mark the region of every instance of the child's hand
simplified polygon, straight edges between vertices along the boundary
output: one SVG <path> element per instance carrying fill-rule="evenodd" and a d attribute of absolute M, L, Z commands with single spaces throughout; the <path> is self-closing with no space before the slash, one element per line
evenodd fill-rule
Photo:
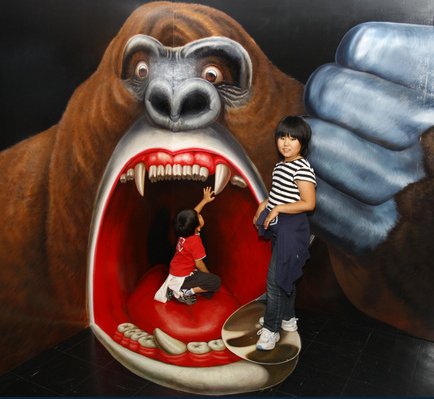
<path fill-rule="evenodd" d="M 270 212 L 266 218 L 264 222 L 264 229 L 266 229 L 267 230 L 270 223 L 271 222 L 277 217 L 279 213 L 277 209 L 276 210 L 277 206 L 275 206 Z"/>
<path fill-rule="evenodd" d="M 203 201 L 205 201 L 207 203 L 211 202 L 215 199 L 214 192 L 211 187 L 207 187 L 203 189 Z"/>
<path fill-rule="evenodd" d="M 261 202 L 258 207 L 256 213 L 253 218 L 253 223 L 256 227 L 256 222 L 263 210 L 265 209 L 268 202 L 268 197 L 267 199 Z"/>
<path fill-rule="evenodd" d="M 203 208 L 207 203 L 211 202 L 215 199 L 214 194 L 214 192 L 211 187 L 207 187 L 203 189 L 203 197 L 201 201 L 197 204 L 195 208 L 196 212 L 200 214 Z"/>

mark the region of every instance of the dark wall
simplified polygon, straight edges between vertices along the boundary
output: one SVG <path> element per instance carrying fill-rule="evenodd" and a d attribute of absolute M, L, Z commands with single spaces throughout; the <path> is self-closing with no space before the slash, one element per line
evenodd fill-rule
<path fill-rule="evenodd" d="M 0 16 L 0 78 L 1 136 L 0 149 L 6 148 L 23 139 L 48 128 L 59 120 L 73 90 L 95 70 L 107 45 L 131 12 L 145 1 L 133 0 L 14 0 L 3 1 Z M 209 5 L 227 13 L 243 25 L 275 65 L 304 83 L 315 69 L 322 64 L 333 61 L 336 48 L 345 32 L 353 26 L 365 21 L 386 21 L 433 25 L 434 17 L 434 0 L 213 0 L 199 0 L 193 2 Z"/>

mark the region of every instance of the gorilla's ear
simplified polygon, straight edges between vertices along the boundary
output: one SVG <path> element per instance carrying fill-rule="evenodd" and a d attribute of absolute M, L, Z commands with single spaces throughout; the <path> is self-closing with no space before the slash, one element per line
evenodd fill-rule
<path fill-rule="evenodd" d="M 232 84 L 238 88 L 241 92 L 245 92 L 249 90 L 251 86 L 252 76 L 252 63 L 249 55 L 242 45 L 235 41 L 225 37 L 210 37 L 195 41 L 183 47 L 181 51 L 181 56 L 186 58 L 207 61 L 218 60 L 230 70 L 233 80 Z"/>
<path fill-rule="evenodd" d="M 145 35 L 139 34 L 132 37 L 127 43 L 125 47 L 124 52 L 122 64 L 122 69 L 121 78 L 126 79 L 131 76 L 130 65 L 130 61 L 134 54 L 138 52 L 142 53 L 147 59 L 153 57 L 157 58 L 163 53 L 167 52 L 164 46 L 157 40 L 152 37 Z"/>

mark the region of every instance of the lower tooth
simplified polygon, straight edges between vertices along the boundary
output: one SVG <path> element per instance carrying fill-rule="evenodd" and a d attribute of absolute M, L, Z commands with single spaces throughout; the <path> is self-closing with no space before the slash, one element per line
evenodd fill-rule
<path fill-rule="evenodd" d="M 149 334 L 144 331 L 140 331 L 140 332 L 135 333 L 131 335 L 130 339 L 134 341 L 138 341 L 141 338 L 150 336 Z"/>
<path fill-rule="evenodd" d="M 132 328 L 134 329 L 130 329 L 124 332 L 124 336 L 131 339 L 132 335 L 144 332 L 142 330 L 137 328 Z"/>
<path fill-rule="evenodd" d="M 179 355 L 185 353 L 187 349 L 187 346 L 183 342 L 176 339 L 167 334 L 160 329 L 156 328 L 154 331 L 154 337 L 159 347 L 169 354 L 174 355 Z"/>
<path fill-rule="evenodd" d="M 118 332 L 123 333 L 129 330 L 133 329 L 137 329 L 138 327 L 135 325 L 131 323 L 123 323 L 119 325 L 117 329 L 118 329 Z"/>
<path fill-rule="evenodd" d="M 204 354 L 210 352 L 210 348 L 206 342 L 191 342 L 187 344 L 187 348 L 189 352 L 196 354 Z"/>
<path fill-rule="evenodd" d="M 142 346 L 146 348 L 157 348 L 154 338 L 152 335 L 148 335 L 138 339 L 138 343 Z"/>
<path fill-rule="evenodd" d="M 208 346 L 214 351 L 221 351 L 225 350 L 225 345 L 222 339 L 216 339 L 218 340 L 213 340 L 208 342 Z"/>

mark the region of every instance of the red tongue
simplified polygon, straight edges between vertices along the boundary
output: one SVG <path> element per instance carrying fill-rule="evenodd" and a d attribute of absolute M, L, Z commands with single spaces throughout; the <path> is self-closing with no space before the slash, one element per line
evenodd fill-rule
<path fill-rule="evenodd" d="M 167 277 L 167 268 L 161 265 L 152 268 L 144 277 L 127 301 L 128 314 L 132 323 L 151 334 L 155 328 L 159 328 L 173 337 L 185 342 L 209 341 L 221 337 L 221 327 L 226 319 L 241 305 L 223 286 L 211 299 L 207 299 L 198 294 L 196 304 L 188 305 L 179 302 L 174 299 L 164 304 L 153 299 L 155 293 Z"/>
<path fill-rule="evenodd" d="M 240 306 L 257 297 L 264 292 L 270 250 L 268 242 L 260 241 L 252 224 L 252 215 L 256 212 L 257 204 L 250 191 L 228 186 L 207 208 L 204 214 L 206 225 L 202 237 L 207 253 L 206 263 L 212 271 L 222 278 L 222 289 L 210 300 L 199 296 L 197 302 L 190 306 L 173 301 L 163 305 L 152 298 L 169 272 L 162 267 L 150 266 L 170 262 L 172 240 L 169 236 L 170 224 L 169 219 L 178 208 L 192 206 L 202 194 L 202 186 L 196 182 L 180 181 L 146 185 L 146 197 L 139 196 L 133 183 L 116 186 L 107 202 L 99 230 L 94 256 L 94 272 L 90 277 L 92 282 L 91 301 L 94 322 L 112 337 L 120 323 L 131 322 L 152 335 L 156 327 L 185 342 L 212 340 L 221 337 L 220 329 L 227 317 Z"/>

